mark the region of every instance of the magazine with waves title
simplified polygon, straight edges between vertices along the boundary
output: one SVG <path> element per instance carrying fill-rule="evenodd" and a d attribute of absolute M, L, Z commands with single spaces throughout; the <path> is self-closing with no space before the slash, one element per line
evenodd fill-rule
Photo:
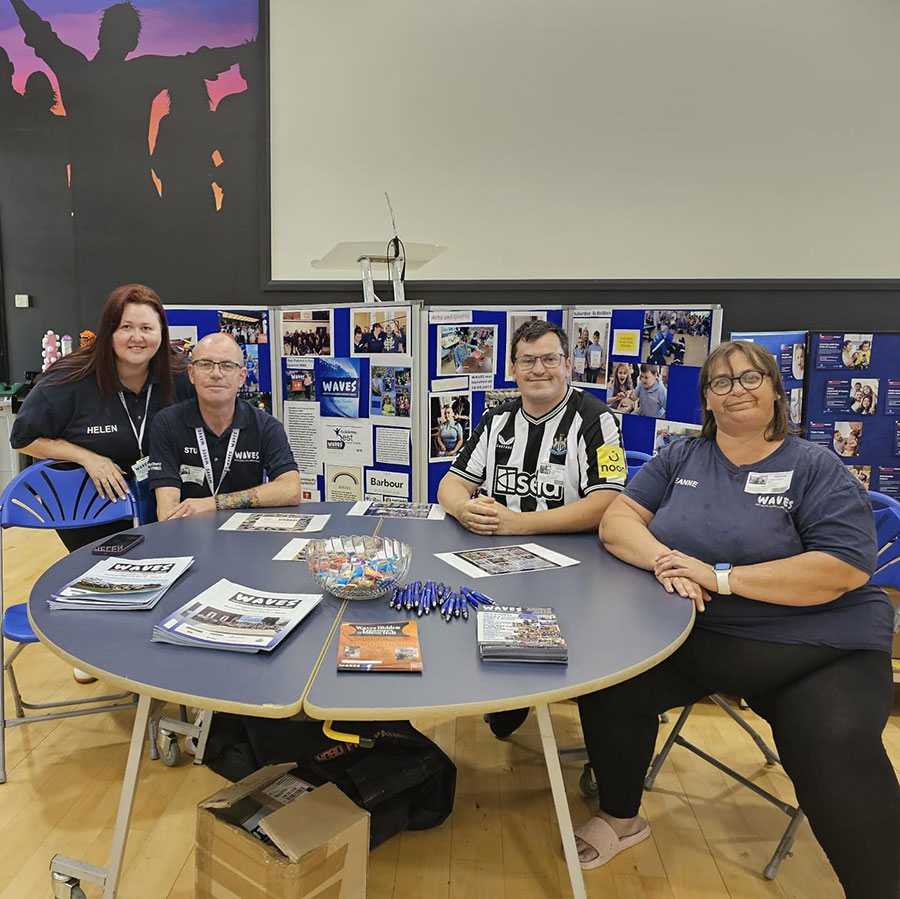
<path fill-rule="evenodd" d="M 419 672 L 423 670 L 416 621 L 405 622 L 341 623 L 338 651 L 337 671 L 374 671 Z"/>

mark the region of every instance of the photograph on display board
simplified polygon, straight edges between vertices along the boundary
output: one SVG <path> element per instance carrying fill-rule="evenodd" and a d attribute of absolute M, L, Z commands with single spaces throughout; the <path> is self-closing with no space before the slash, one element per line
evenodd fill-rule
<path fill-rule="evenodd" d="M 437 330 L 439 353 L 437 376 L 483 374 L 494 374 L 496 370 L 496 325 L 440 325 Z"/>
<path fill-rule="evenodd" d="M 859 456 L 862 445 L 863 423 L 858 421 L 838 421 L 833 424 L 833 434 L 832 447 L 839 456 L 850 458 Z"/>
<path fill-rule="evenodd" d="M 533 321 L 544 321 L 548 320 L 546 312 L 535 312 L 531 313 L 507 313 L 506 349 L 505 356 L 505 380 L 510 381 L 514 380 L 511 359 L 511 353 L 512 339 L 517 329 L 526 322 Z"/>
<path fill-rule="evenodd" d="M 698 436 L 701 432 L 702 426 L 698 424 L 657 420 L 654 426 L 654 456 L 661 449 L 679 439 L 686 437 Z"/>
<path fill-rule="evenodd" d="M 616 362 L 612 364 L 607 392 L 607 403 L 613 411 L 653 418 L 664 418 L 668 395 L 668 367 L 645 363 L 639 364 Z"/>
<path fill-rule="evenodd" d="M 282 352 L 285 357 L 302 356 L 332 356 L 333 309 L 311 309 L 309 310 L 295 310 L 282 312 L 282 335 L 283 343 Z"/>
<path fill-rule="evenodd" d="M 469 393 L 430 394 L 429 411 L 430 435 L 429 458 L 433 461 L 451 459 L 456 456 L 471 434 L 471 398 Z"/>
<path fill-rule="evenodd" d="M 353 310 L 351 314 L 351 356 L 390 354 L 411 354 L 410 337 L 409 333 L 410 307 L 384 304 L 385 308 Z"/>
<path fill-rule="evenodd" d="M 788 412 L 790 420 L 793 424 L 800 425 L 802 422 L 803 388 L 793 388 L 789 392 L 789 407 Z"/>
<path fill-rule="evenodd" d="M 835 370 L 844 369 L 863 370 L 868 369 L 872 360 L 873 334 L 843 333 L 819 333 L 815 362 L 816 369 Z"/>
<path fill-rule="evenodd" d="M 857 414 L 873 414 L 877 412 L 879 382 L 878 379 L 858 379 L 854 378 L 851 383 L 850 410 Z"/>
<path fill-rule="evenodd" d="M 409 418 L 411 407 L 411 369 L 407 367 L 390 367 L 373 365 L 371 369 L 370 386 L 370 416 Z"/>
<path fill-rule="evenodd" d="M 645 312 L 641 358 L 646 362 L 660 366 L 672 364 L 678 365 L 701 366 L 708 355 L 712 314 L 710 310 L 662 310 L 656 309 Z"/>
<path fill-rule="evenodd" d="M 607 366 L 611 313 L 601 316 L 582 316 L 576 312 L 572 320 L 572 327 L 570 335 L 570 350 L 573 368 L 572 383 L 604 388 L 607 384 Z"/>
<path fill-rule="evenodd" d="M 219 331 L 230 334 L 238 344 L 243 345 L 263 343 L 267 343 L 266 320 L 266 311 L 247 311 L 219 311 Z"/>
<path fill-rule="evenodd" d="M 285 395 L 284 399 L 289 400 L 313 402 L 316 400 L 314 365 L 314 357 L 292 357 L 287 366 L 285 384 Z"/>
<path fill-rule="evenodd" d="M 505 389 L 485 391 L 484 412 L 510 400 L 519 398 L 521 394 L 519 390 L 515 388 Z"/>
<path fill-rule="evenodd" d="M 803 343 L 796 343 L 782 346 L 781 359 L 789 357 L 791 361 L 790 370 L 786 370 L 783 365 L 781 371 L 783 376 L 802 381 L 804 377 L 806 358 L 806 345 Z"/>
<path fill-rule="evenodd" d="M 847 465 L 848 469 L 867 490 L 870 489 L 871 475 L 871 466 L 867 465 Z"/>

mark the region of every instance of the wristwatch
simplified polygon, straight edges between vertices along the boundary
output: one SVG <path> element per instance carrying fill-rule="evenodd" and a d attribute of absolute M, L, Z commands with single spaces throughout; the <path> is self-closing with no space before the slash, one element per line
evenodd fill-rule
<path fill-rule="evenodd" d="M 723 595 L 731 595 L 732 591 L 730 587 L 729 578 L 733 567 L 731 563 L 717 563 L 713 566 L 717 582 L 717 593 Z"/>

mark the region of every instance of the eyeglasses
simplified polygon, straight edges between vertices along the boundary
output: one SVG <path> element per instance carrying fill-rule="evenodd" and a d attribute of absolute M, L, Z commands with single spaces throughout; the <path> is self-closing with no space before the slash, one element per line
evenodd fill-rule
<path fill-rule="evenodd" d="M 566 356 L 562 353 L 548 353 L 540 356 L 531 356 L 527 355 L 519 357 L 513 360 L 516 367 L 522 371 L 531 371 L 539 359 L 545 369 L 553 369 L 557 368 Z"/>
<path fill-rule="evenodd" d="M 732 377 L 723 375 L 713 378 L 708 382 L 707 387 L 715 394 L 721 396 L 726 395 L 732 391 L 736 381 L 740 382 L 741 386 L 747 390 L 753 391 L 760 387 L 768 373 L 755 370 L 748 370 L 737 376 Z"/>
<path fill-rule="evenodd" d="M 232 375 L 238 372 L 244 365 L 231 361 L 216 361 L 208 359 L 199 359 L 190 361 L 195 370 L 205 374 L 212 372 L 213 368 L 217 366 L 221 374 L 226 375 Z"/>

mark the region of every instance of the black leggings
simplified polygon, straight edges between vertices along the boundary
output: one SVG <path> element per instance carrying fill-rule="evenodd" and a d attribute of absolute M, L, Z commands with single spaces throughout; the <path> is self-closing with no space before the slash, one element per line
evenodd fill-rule
<path fill-rule="evenodd" d="M 614 817 L 627 818 L 638 814 L 645 775 L 651 761 L 658 732 L 658 714 L 718 692 L 744 697 L 754 711 L 771 724 L 777 750 L 815 835 L 825 851 L 849 899 L 897 899 L 900 888 L 900 786 L 880 738 L 894 702 L 890 658 L 886 652 L 842 650 L 819 646 L 775 644 L 722 635 L 695 628 L 681 647 L 663 663 L 629 681 L 579 698 L 579 708 L 588 755 L 598 782 L 600 808 Z"/>

